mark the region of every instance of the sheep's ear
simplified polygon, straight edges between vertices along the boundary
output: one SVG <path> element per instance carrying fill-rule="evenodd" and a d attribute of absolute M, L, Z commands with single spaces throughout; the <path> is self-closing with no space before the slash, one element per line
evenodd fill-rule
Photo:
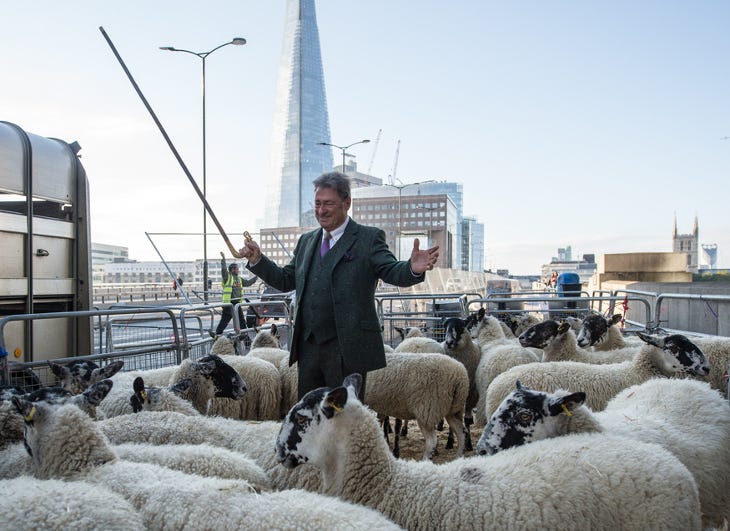
<path fill-rule="evenodd" d="M 555 416 L 563 413 L 571 417 L 573 411 L 584 403 L 586 398 L 586 393 L 582 392 L 577 392 L 561 397 L 554 398 L 550 400 L 548 409 L 551 415 Z"/>
<path fill-rule="evenodd" d="M 342 386 L 351 388 L 356 396 L 358 395 L 362 386 L 362 376 L 357 373 L 353 373 L 346 377 Z"/>
<path fill-rule="evenodd" d="M 622 318 L 621 314 L 614 314 L 609 320 L 609 325 L 614 325 L 618 323 L 622 320 Z"/>
<path fill-rule="evenodd" d="M 519 380 L 516 380 L 516 389 L 518 390 L 522 390 L 527 388 L 523 386 Z"/>
<path fill-rule="evenodd" d="M 17 396 L 13 396 L 11 399 L 13 404 L 17 410 L 26 422 L 31 422 L 35 414 L 36 410 L 34 403 Z"/>
<path fill-rule="evenodd" d="M 204 362 L 202 358 L 196 365 L 196 368 L 200 370 L 202 374 L 209 376 L 213 374 L 216 368 L 216 364 L 215 361 L 206 359 L 205 358 Z"/>
<path fill-rule="evenodd" d="M 118 360 L 98 369 L 94 369 L 91 376 L 90 381 L 94 382 L 109 378 L 110 378 L 119 371 L 123 367 L 124 363 L 122 360 Z"/>
<path fill-rule="evenodd" d="M 275 337 L 277 336 L 278 332 L 276 325 L 273 322 L 270 328 L 270 334 Z"/>
<path fill-rule="evenodd" d="M 482 307 L 478 309 L 477 314 L 477 318 L 480 320 L 484 318 L 486 311 L 487 310 L 483 307 Z"/>
<path fill-rule="evenodd" d="M 108 395 L 113 386 L 113 380 L 106 379 L 92 385 L 83 392 L 83 395 L 87 403 L 93 406 L 98 406 L 101 401 Z"/>
<path fill-rule="evenodd" d="M 61 381 L 70 371 L 64 366 L 58 363 L 52 361 L 48 361 L 51 370 L 56 377 Z"/>
<path fill-rule="evenodd" d="M 139 376 L 137 377 L 136 377 L 133 383 L 133 390 L 135 394 L 137 394 L 143 391 L 145 387 L 143 378 Z"/>
<path fill-rule="evenodd" d="M 342 412 L 349 396 L 346 387 L 340 386 L 330 391 L 326 394 L 322 403 L 321 409 L 323 413 L 327 418 L 331 418 L 336 414 Z"/>
<path fill-rule="evenodd" d="M 188 378 L 181 380 L 175 384 L 169 387 L 169 391 L 170 391 L 178 395 L 181 395 L 187 391 L 192 385 L 192 379 Z"/>
<path fill-rule="evenodd" d="M 638 337 L 646 343 L 663 349 L 664 341 L 658 336 L 654 336 L 650 334 L 644 333 L 639 331 L 637 333 Z"/>
<path fill-rule="evenodd" d="M 563 334 L 567 332 L 570 328 L 570 324 L 566 321 L 562 321 L 558 326 L 557 331 L 558 334 Z"/>
<path fill-rule="evenodd" d="M 133 410 L 133 413 L 137 413 L 143 410 L 142 402 L 138 396 L 136 395 L 138 394 L 133 394 L 130 398 L 130 403 Z"/>

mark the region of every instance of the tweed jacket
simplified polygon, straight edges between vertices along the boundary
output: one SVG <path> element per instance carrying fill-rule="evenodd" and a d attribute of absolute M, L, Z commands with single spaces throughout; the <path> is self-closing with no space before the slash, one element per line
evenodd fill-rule
<path fill-rule="evenodd" d="M 350 218 L 344 233 L 330 251 L 335 254 L 329 262 L 332 300 L 340 348 L 347 366 L 362 372 L 374 370 L 385 366 L 384 346 L 380 322 L 377 315 L 374 296 L 379 278 L 389 284 L 405 287 L 422 282 L 426 274 L 414 275 L 408 261 L 398 261 L 387 246 L 384 232 L 376 227 L 361 225 Z M 298 359 L 297 346 L 302 327 L 298 308 L 304 308 L 301 299 L 314 251 L 318 253 L 323 229 L 319 228 L 302 235 L 298 241 L 291 260 L 286 266 L 280 267 L 263 255 L 256 265 L 246 267 L 270 285 L 284 292 L 296 289 L 296 300 L 293 318 L 293 334 L 290 346 L 290 366 Z"/>

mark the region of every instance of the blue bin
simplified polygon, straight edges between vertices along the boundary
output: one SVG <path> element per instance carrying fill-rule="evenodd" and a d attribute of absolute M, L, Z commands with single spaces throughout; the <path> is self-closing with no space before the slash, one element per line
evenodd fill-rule
<path fill-rule="evenodd" d="M 559 275 L 556 282 L 556 290 L 559 297 L 580 297 L 582 285 L 578 274 L 573 272 L 564 272 Z"/>

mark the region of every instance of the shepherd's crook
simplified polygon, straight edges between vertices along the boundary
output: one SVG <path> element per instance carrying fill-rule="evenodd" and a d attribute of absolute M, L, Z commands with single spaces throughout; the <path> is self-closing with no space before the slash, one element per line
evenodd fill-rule
<path fill-rule="evenodd" d="M 207 211 L 233 256 L 240 259 L 242 256 L 230 241 L 223 228 L 196 182 L 166 132 L 164 128 L 151 107 L 110 39 L 102 26 L 98 27 L 140 98 L 155 122 L 167 143 L 195 190 Z"/>

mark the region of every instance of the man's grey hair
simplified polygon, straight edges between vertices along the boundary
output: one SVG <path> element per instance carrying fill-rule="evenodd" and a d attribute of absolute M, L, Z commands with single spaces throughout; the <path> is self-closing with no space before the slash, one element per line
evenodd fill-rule
<path fill-rule="evenodd" d="M 351 194 L 350 178 L 343 173 L 335 171 L 323 174 L 313 181 L 313 183 L 315 190 L 322 188 L 330 188 L 335 190 L 343 201 L 349 198 Z"/>

